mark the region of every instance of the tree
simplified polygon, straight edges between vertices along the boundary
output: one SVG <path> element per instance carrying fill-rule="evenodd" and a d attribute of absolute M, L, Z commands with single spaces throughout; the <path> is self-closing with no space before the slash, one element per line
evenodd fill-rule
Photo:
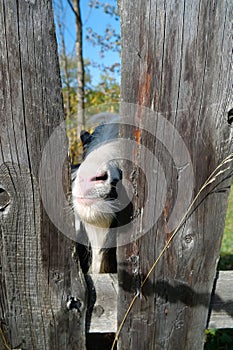
<path fill-rule="evenodd" d="M 105 111 L 119 112 L 119 99 L 120 89 L 119 84 L 113 75 L 117 72 L 120 73 L 120 62 L 114 62 L 108 66 L 90 59 L 84 59 L 83 54 L 83 26 L 80 7 L 80 0 L 66 0 L 66 4 L 69 5 L 75 16 L 76 30 L 75 48 L 76 56 L 67 49 L 65 39 L 65 34 L 66 26 L 65 21 L 66 11 L 68 7 L 64 5 L 64 0 L 55 0 L 55 11 L 60 50 L 60 69 L 63 88 L 63 96 L 67 125 L 67 133 L 69 140 L 70 154 L 72 163 L 80 162 L 81 158 L 81 146 L 79 138 L 80 130 L 86 128 L 86 122 L 90 115 Z M 107 25 L 103 35 L 98 34 L 95 30 L 89 27 L 86 30 L 85 39 L 95 46 L 99 47 L 101 57 L 104 57 L 106 53 L 110 51 L 120 53 L 120 36 L 111 25 Z M 90 10 L 94 9 L 102 11 L 116 20 L 119 20 L 119 15 L 117 11 L 117 7 L 104 2 L 94 1 L 89 1 Z M 92 79 L 89 68 L 94 67 L 102 72 L 101 81 L 95 87 L 92 83 Z"/>
<path fill-rule="evenodd" d="M 86 33 L 85 39 L 93 45 L 99 47 L 99 53 L 101 58 L 104 58 L 109 51 L 118 53 L 120 57 L 121 49 L 121 45 L 120 34 L 117 30 L 113 28 L 112 24 L 107 24 L 103 34 L 102 35 L 94 30 L 93 28 L 89 27 L 87 28 Z M 113 5 L 108 2 L 107 3 L 96 0 L 90 0 L 89 3 L 90 8 L 97 9 L 95 10 L 101 9 L 108 15 L 115 20 L 119 21 L 120 17 L 119 12 L 119 5 Z M 120 74 L 120 62 L 114 62 L 109 66 L 104 65 L 99 63 L 94 60 L 92 63 L 94 67 L 98 68 L 98 69 L 107 74 L 115 73 Z"/>
<path fill-rule="evenodd" d="M 61 21 L 56 15 L 59 37 L 59 43 L 61 48 L 60 53 L 60 57 L 61 73 L 63 85 L 63 91 L 66 114 L 68 118 L 74 109 L 71 105 L 71 100 L 73 99 L 74 85 L 77 90 L 77 99 L 76 97 L 77 107 L 75 109 L 77 112 L 79 124 L 79 129 L 85 127 L 85 119 L 86 97 L 85 88 L 90 93 L 90 88 L 88 85 L 90 77 L 91 76 L 86 74 L 88 65 L 91 65 L 99 70 L 103 72 L 103 76 L 108 76 L 110 80 L 115 71 L 119 73 L 120 66 L 120 62 L 113 62 L 109 67 L 93 60 L 86 63 L 83 56 L 83 26 L 80 5 L 81 4 L 80 0 L 66 0 L 75 16 L 76 34 L 75 44 L 76 58 L 76 70 L 77 79 L 74 79 L 72 84 L 70 81 L 71 76 L 68 71 L 75 71 L 74 65 L 71 69 L 70 63 L 75 61 L 72 56 L 65 58 L 66 52 L 64 34 L 64 17 L 62 26 Z M 86 31 L 85 39 L 100 48 L 101 57 L 104 57 L 109 50 L 120 53 L 120 36 L 111 25 L 107 25 L 103 35 L 101 35 L 92 28 L 88 27 Z M 117 6 L 111 5 L 108 3 L 96 1 L 90 1 L 89 3 L 90 9 L 102 9 L 107 14 L 117 20 L 119 20 L 119 16 Z M 64 6 L 60 6 L 60 10 L 65 11 Z M 61 4 L 64 0 L 59 0 Z M 93 92 L 93 87 L 92 85 L 91 90 Z M 96 90 L 100 90 L 98 86 Z M 79 130 L 76 134 L 79 135 Z"/>
<path fill-rule="evenodd" d="M 77 90 L 77 112 L 78 120 L 81 120 L 81 129 L 85 128 L 85 124 L 84 103 L 84 87 L 85 79 L 84 75 L 85 73 L 84 69 L 83 48 L 83 42 L 82 21 L 80 9 L 80 0 L 72 0 L 71 4 L 71 0 L 67 0 L 72 9 L 73 13 L 74 11 L 76 22 L 75 20 L 76 26 L 76 41 L 75 45 L 76 49 L 77 69 L 77 79 L 78 83 Z M 80 130 L 80 126 L 78 123 L 77 133 L 79 136 Z"/>
<path fill-rule="evenodd" d="M 91 83 L 86 85 L 85 94 L 85 107 L 86 129 L 92 132 L 92 126 L 88 122 L 89 118 L 95 114 L 108 111 L 112 113 L 119 113 L 120 86 L 116 80 L 111 77 L 107 75 L 102 75 L 100 83 L 96 86 L 92 86 Z M 77 123 L 75 119 L 75 113 L 73 113 L 73 117 L 71 114 L 71 118 L 66 120 L 67 124 L 67 134 L 69 139 L 70 151 L 70 155 L 72 164 L 76 164 L 81 162 L 82 156 L 82 147 L 80 141 L 78 136 L 77 138 L 76 127 Z M 71 98 L 71 111 L 74 112 L 77 104 L 75 99 Z M 86 74 L 87 78 L 91 75 Z M 75 97 L 75 93 L 72 95 Z"/>
<path fill-rule="evenodd" d="M 64 93 L 65 103 L 66 117 L 69 119 L 71 115 L 71 108 L 70 103 L 71 93 L 71 89 L 69 75 L 69 63 L 68 61 L 69 59 L 66 52 L 65 37 L 64 33 L 65 31 L 65 26 L 64 21 L 65 11 L 62 0 L 58 0 L 58 4 L 56 14 L 56 20 L 57 24 L 61 50 L 60 55 L 60 61 L 61 71 L 63 74 L 62 79 L 64 87 L 65 85 Z"/>
<path fill-rule="evenodd" d="M 85 128 L 84 102 L 84 86 L 85 80 L 84 73 L 85 75 L 84 66 L 83 52 L 82 27 L 82 22 L 80 8 L 80 0 L 73 0 L 74 7 L 76 18 L 76 47 L 77 69 L 77 78 L 78 82 L 77 93 L 77 109 L 78 117 L 81 121 L 82 125 L 82 128 Z"/>

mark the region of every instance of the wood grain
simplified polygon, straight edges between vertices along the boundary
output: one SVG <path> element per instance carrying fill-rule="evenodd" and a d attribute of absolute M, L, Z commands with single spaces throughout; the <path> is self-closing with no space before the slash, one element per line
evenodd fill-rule
<path fill-rule="evenodd" d="M 111 274 L 90 274 L 89 277 L 89 287 L 92 281 L 93 289 L 89 292 L 94 302 L 90 304 L 91 311 L 90 312 L 90 317 L 87 323 L 87 329 L 89 333 L 112 333 L 116 332 L 117 324 L 117 294 L 118 286 L 117 275 Z"/>
<path fill-rule="evenodd" d="M 220 271 L 217 275 L 215 285 L 211 302 L 210 307 L 210 318 L 207 327 L 210 328 L 233 328 L 233 299 L 232 295 L 233 285 L 233 271 Z"/>
<path fill-rule="evenodd" d="M 134 141 L 135 147 L 131 157 L 132 161 L 124 170 L 127 180 L 133 182 L 134 195 L 133 200 L 135 221 L 139 216 L 140 225 L 135 225 L 129 233 L 131 243 L 118 248 L 118 270 L 119 282 L 118 307 L 118 323 L 119 325 L 133 297 L 138 291 L 138 287 L 174 230 L 168 231 L 167 225 L 177 198 L 179 186 L 183 188 L 179 206 L 185 201 L 191 186 L 195 195 L 212 172 L 233 149 L 233 131 L 227 116 L 233 105 L 231 60 L 232 55 L 231 24 L 232 3 L 211 1 L 152 1 L 140 0 L 136 2 L 122 0 L 121 5 L 122 37 L 122 54 L 121 111 L 123 123 L 131 119 L 131 124 L 136 125 L 138 129 L 122 126 L 121 136 L 125 139 Z M 210 296 L 217 265 L 224 225 L 231 174 L 230 169 L 204 192 L 151 275 L 140 300 L 135 304 L 124 325 L 118 341 L 118 349 L 172 350 L 176 349 L 199 350 L 203 348 Z M 166 190 L 164 208 L 157 220 L 156 210 L 148 215 L 144 207 L 151 192 L 156 194 L 152 206 L 160 200 L 161 188 L 165 187 L 158 175 L 158 164 L 143 155 L 138 143 L 153 152 L 166 178 Z M 175 133 L 168 132 L 168 124 L 180 135 L 186 146 L 191 160 L 186 166 L 177 167 L 173 156 L 177 152 Z M 180 181 L 187 166 L 192 166 L 195 180 Z M 145 225 L 152 228 L 138 240 Z M 143 176 L 136 163 L 141 164 L 146 171 Z M 147 183 L 154 184 L 147 195 Z M 161 122 L 164 118 L 167 122 L 162 129 Z M 168 144 L 174 153 L 168 151 Z"/>
<path fill-rule="evenodd" d="M 99 333 L 106 332 L 116 333 L 117 329 L 117 309 L 116 305 L 117 301 L 118 286 L 117 275 L 99 274 L 100 275 L 95 275 L 93 279 L 95 288 L 94 294 L 95 294 L 95 309 L 90 320 L 90 326 L 88 332 Z M 206 328 L 233 328 L 233 298 L 232 294 L 233 286 L 233 271 L 219 271 L 217 274 L 213 289 L 211 301 L 209 309 L 208 323 L 206 324 Z"/>
<path fill-rule="evenodd" d="M 40 193 L 42 183 L 39 184 L 39 170 L 44 148 L 55 129 L 64 119 L 59 72 L 57 48 L 53 19 L 52 0 L 33 1 L 2 0 L 0 6 L 0 174 L 0 267 L 0 349 L 5 349 L 6 345 L 10 348 L 18 348 L 27 350 L 50 349 L 85 349 L 85 316 L 86 294 L 84 279 L 79 270 L 78 264 L 73 253 L 74 245 L 50 220 L 42 204 Z M 63 136 L 63 142 L 52 156 L 48 157 L 47 164 L 51 181 L 56 183 L 58 178 L 62 178 L 62 192 L 66 198 L 70 186 L 67 159 L 63 159 L 63 174 L 59 174 L 53 164 L 62 164 L 58 154 L 67 154 L 68 146 Z M 58 192 L 50 205 L 56 209 L 57 199 L 61 197 Z M 78 299 L 67 309 L 67 303 L 71 298 Z M 75 224 L 70 222 L 71 232 Z M 61 207 L 58 217 L 65 207 Z M 47 188 L 49 197 L 51 188 Z M 43 184 L 46 188 L 46 178 Z"/>

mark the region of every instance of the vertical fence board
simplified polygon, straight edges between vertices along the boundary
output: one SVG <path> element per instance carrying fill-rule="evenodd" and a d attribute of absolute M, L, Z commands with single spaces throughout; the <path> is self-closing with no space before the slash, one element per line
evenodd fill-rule
<path fill-rule="evenodd" d="M 233 7 L 231 2 L 201 1 L 153 1 L 140 0 L 135 2 L 122 0 L 121 5 L 122 31 L 122 54 L 121 111 L 123 123 L 129 120 L 139 128 L 122 128 L 122 136 L 146 147 L 154 153 L 165 175 L 166 189 L 164 208 L 158 219 L 154 215 L 148 216 L 142 208 L 150 194 L 146 193 L 147 183 L 153 184 L 152 191 L 161 193 L 161 189 L 165 184 L 158 175 L 157 165 L 142 155 L 142 148 L 135 148 L 132 159 L 136 161 L 126 165 L 125 173 L 128 180 L 133 181 L 134 195 L 133 199 L 134 211 L 134 219 L 140 217 L 140 225 L 132 225 L 130 244 L 118 248 L 118 267 L 119 283 L 118 306 L 118 326 L 135 294 L 140 291 L 140 284 L 176 227 L 169 231 L 168 223 L 174 207 L 178 200 L 181 207 L 189 192 L 189 187 L 193 187 L 193 198 L 210 174 L 233 149 L 233 128 L 228 122 L 228 112 L 233 106 L 231 59 L 232 53 L 231 28 Z M 224 225 L 232 168 L 215 180 L 202 194 L 182 227 L 171 243 L 141 292 L 141 298 L 137 299 L 124 324 L 118 340 L 118 349 L 174 350 L 175 349 L 200 350 L 203 346 L 210 299 L 219 253 Z M 176 132 L 180 135 L 188 150 L 190 161 L 178 168 L 174 156 L 183 150 L 177 146 Z M 194 180 L 182 178 L 182 172 L 186 171 L 187 165 L 193 169 Z M 146 168 L 145 180 L 135 165 L 137 159 Z M 139 239 L 144 224 L 153 227 Z M 178 210 L 178 219 L 185 213 Z M 181 187 L 181 197 L 177 197 Z M 150 130 L 149 134 L 142 129 Z"/>
<path fill-rule="evenodd" d="M 43 206 L 40 193 L 42 187 L 47 185 L 47 196 L 52 190 L 46 183 L 46 177 L 39 183 L 39 170 L 44 148 L 55 128 L 64 121 L 55 31 L 53 20 L 52 1 L 48 0 L 2 0 L 0 6 L 0 175 L 0 284 L 0 349 L 63 349 L 85 349 L 85 307 L 86 295 L 84 279 L 79 269 L 74 252 L 74 245 L 71 239 L 67 237 L 52 224 Z M 69 177 L 66 156 L 68 148 L 65 136 L 65 130 L 61 128 L 60 144 L 53 154 L 46 155 L 48 169 L 41 173 L 55 184 L 62 178 L 62 190 L 64 199 L 69 189 Z M 57 193 L 51 202 L 51 210 L 55 208 L 58 202 L 61 207 L 57 213 L 58 217 L 65 215 L 62 205 L 67 205 L 66 201 L 58 201 L 61 196 Z M 71 219 L 68 217 L 64 219 L 70 227 L 70 237 L 74 237 L 74 226 Z M 61 163 L 63 154 L 63 173 L 54 166 Z M 71 300 L 75 301 L 69 309 L 66 302 Z"/>

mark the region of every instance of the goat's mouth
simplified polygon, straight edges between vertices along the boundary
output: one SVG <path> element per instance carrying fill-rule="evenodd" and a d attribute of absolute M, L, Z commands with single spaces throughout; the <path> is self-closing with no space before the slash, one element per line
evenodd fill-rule
<path fill-rule="evenodd" d="M 109 228 L 114 217 L 115 216 L 111 207 L 105 199 L 98 197 L 82 196 L 74 197 L 74 209 L 77 214 L 79 218 L 83 223 L 92 225 L 96 227 L 103 228 Z"/>
<path fill-rule="evenodd" d="M 88 206 L 101 204 L 103 202 L 111 202 L 116 200 L 117 199 L 106 194 L 105 195 L 96 197 L 94 196 L 75 196 L 74 199 L 78 204 L 84 205 Z"/>
<path fill-rule="evenodd" d="M 80 204 L 88 206 L 93 205 L 91 204 L 96 204 L 102 200 L 103 200 L 103 199 L 99 197 L 89 196 L 75 196 L 74 198 L 77 203 Z"/>

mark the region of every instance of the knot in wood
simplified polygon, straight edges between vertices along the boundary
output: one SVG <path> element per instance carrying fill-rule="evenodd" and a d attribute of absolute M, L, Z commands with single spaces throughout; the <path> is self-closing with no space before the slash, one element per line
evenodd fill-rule
<path fill-rule="evenodd" d="M 68 310 L 72 310 L 74 309 L 78 311 L 79 312 L 81 312 L 81 310 L 80 310 L 82 305 L 81 301 L 77 298 L 72 296 L 68 296 L 67 299 L 67 304 L 66 302 L 67 308 Z"/>
<path fill-rule="evenodd" d="M 185 239 L 185 243 L 188 244 L 192 243 L 193 239 L 192 235 L 191 234 L 187 234 L 184 239 Z"/>
<path fill-rule="evenodd" d="M 93 312 L 97 317 L 101 317 L 102 316 L 104 312 L 104 308 L 100 305 L 95 305 L 97 306 L 94 306 Z"/>
<path fill-rule="evenodd" d="M 9 205 L 10 201 L 10 196 L 6 190 L 2 188 L 0 188 L 0 210 L 3 210 Z"/>
<path fill-rule="evenodd" d="M 233 125 L 233 108 L 229 110 L 228 115 L 228 123 L 229 125 Z"/>

